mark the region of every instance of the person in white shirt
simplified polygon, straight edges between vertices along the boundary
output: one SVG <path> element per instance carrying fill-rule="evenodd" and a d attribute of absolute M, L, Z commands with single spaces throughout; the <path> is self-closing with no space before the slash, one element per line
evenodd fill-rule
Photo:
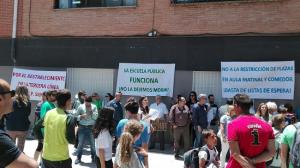
<path fill-rule="evenodd" d="M 161 103 L 161 96 L 159 95 L 158 94 L 155 98 L 155 103 L 152 103 L 150 106 L 150 111 L 152 111 L 152 110 L 157 112 L 156 115 L 157 118 L 155 119 L 167 121 L 168 110 L 166 106 L 162 101 Z M 155 143 L 158 136 L 159 138 L 160 146 L 160 150 L 164 150 L 164 131 L 155 131 L 152 135 L 151 141 L 150 144 L 150 149 L 153 148 L 155 148 Z"/>
<path fill-rule="evenodd" d="M 217 137 L 213 130 L 211 129 L 205 129 L 204 131 L 203 129 L 202 135 L 206 143 L 200 150 L 198 154 L 199 160 L 199 168 L 207 168 L 205 167 L 211 168 L 215 168 L 220 166 L 220 164 L 218 156 L 218 152 L 215 146 L 216 146 L 217 142 Z"/>
<path fill-rule="evenodd" d="M 113 168 L 112 155 L 112 145 L 113 139 L 112 137 L 114 128 L 113 121 L 113 115 L 115 110 L 114 109 L 109 107 L 106 107 L 102 109 L 101 108 L 100 115 L 97 119 L 95 125 L 93 129 L 93 133 L 95 140 L 96 155 L 95 160 L 97 168 Z"/>

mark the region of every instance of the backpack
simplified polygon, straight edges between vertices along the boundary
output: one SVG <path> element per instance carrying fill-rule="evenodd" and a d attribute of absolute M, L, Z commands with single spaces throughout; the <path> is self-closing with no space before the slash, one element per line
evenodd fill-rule
<path fill-rule="evenodd" d="M 205 151 L 207 154 L 207 159 L 205 165 L 206 166 L 208 166 L 210 158 L 210 154 L 209 150 L 207 146 L 203 146 L 203 147 L 195 149 L 192 149 L 188 151 L 185 153 L 183 159 L 184 157 L 184 167 L 187 168 L 199 168 L 199 158 L 198 153 L 201 151 Z M 214 146 L 214 150 L 216 153 L 216 149 Z"/>
<path fill-rule="evenodd" d="M 73 144 L 75 144 L 76 138 L 75 128 L 77 124 L 77 117 L 76 117 L 70 113 L 69 113 L 65 111 L 66 115 L 67 115 L 66 124 L 66 138 L 68 142 L 68 143 Z"/>
<path fill-rule="evenodd" d="M 296 131 L 293 144 L 289 154 L 290 155 L 290 159 L 291 163 L 292 164 L 294 168 L 299 168 L 300 166 L 300 122 L 297 123 L 293 125 L 296 129 Z"/>
<path fill-rule="evenodd" d="M 33 128 L 33 132 L 36 139 L 40 139 L 39 140 L 44 138 L 43 135 L 42 130 L 40 129 L 44 128 L 44 124 L 43 126 L 44 120 L 44 116 L 43 118 L 39 118 L 34 124 Z"/>

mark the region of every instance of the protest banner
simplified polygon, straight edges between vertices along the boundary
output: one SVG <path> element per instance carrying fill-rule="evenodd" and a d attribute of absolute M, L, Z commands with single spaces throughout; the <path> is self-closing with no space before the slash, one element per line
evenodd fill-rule
<path fill-rule="evenodd" d="M 119 66 L 117 84 L 116 90 L 121 92 L 125 95 L 139 96 L 143 95 L 148 96 L 156 96 L 156 95 L 173 97 L 174 78 L 175 70 L 175 64 L 146 64 L 124 63 L 120 63 Z"/>
<path fill-rule="evenodd" d="M 232 98 L 235 94 L 240 93 L 244 93 L 248 94 L 251 98 L 266 99 L 294 99 L 295 72 L 295 61 L 278 61 L 276 62 L 222 62 L 221 65 L 222 96 L 224 98 Z"/>
<path fill-rule="evenodd" d="M 11 88 L 15 90 L 17 86 L 26 86 L 28 89 L 31 100 L 37 100 L 37 101 L 41 100 L 42 93 L 45 91 L 52 90 L 56 90 L 65 89 L 66 73 L 65 71 L 41 71 L 24 69 L 14 68 L 13 70 L 11 82 Z"/>

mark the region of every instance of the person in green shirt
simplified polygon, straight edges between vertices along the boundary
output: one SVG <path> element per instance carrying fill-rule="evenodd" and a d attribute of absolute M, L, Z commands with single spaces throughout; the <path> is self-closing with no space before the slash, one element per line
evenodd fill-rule
<path fill-rule="evenodd" d="M 45 101 L 42 105 L 40 113 L 40 118 L 44 118 L 46 114 L 49 110 L 51 110 L 55 108 L 55 104 L 57 91 L 53 90 L 52 91 L 48 91 L 47 94 L 47 101 Z"/>
<path fill-rule="evenodd" d="M 287 168 L 287 163 L 286 163 L 288 159 L 288 150 L 291 149 L 294 142 L 295 137 L 297 130 L 295 126 L 293 125 L 288 125 L 284 130 L 281 136 L 281 168 Z M 290 162 L 289 164 L 289 168 L 294 168 L 292 164 Z"/>
<path fill-rule="evenodd" d="M 95 92 L 95 93 L 92 94 L 92 104 L 96 105 L 98 111 L 99 111 L 103 108 L 102 105 L 103 104 L 101 99 L 100 101 L 100 97 L 99 94 Z"/>
<path fill-rule="evenodd" d="M 52 167 L 59 168 L 72 168 L 72 161 L 69 156 L 68 142 L 66 138 L 66 124 L 67 116 L 65 112 L 66 110 L 70 110 L 72 105 L 71 100 L 71 93 L 67 90 L 62 90 L 57 93 L 56 99 L 57 97 L 57 105 L 58 107 L 51 110 L 47 112 L 45 116 L 44 123 L 45 130 L 44 139 L 44 145 L 42 159 L 42 163 L 44 168 L 48 168 Z"/>

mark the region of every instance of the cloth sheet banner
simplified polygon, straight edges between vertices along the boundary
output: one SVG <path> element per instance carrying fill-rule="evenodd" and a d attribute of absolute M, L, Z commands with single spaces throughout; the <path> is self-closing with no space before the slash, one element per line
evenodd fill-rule
<path fill-rule="evenodd" d="M 63 89 L 65 88 L 66 76 L 66 72 L 64 71 L 41 71 L 24 69 L 14 68 L 13 71 L 12 75 L 11 84 L 12 89 L 16 89 L 17 86 L 25 86 L 28 88 L 30 97 L 31 100 L 35 100 L 40 101 L 42 96 L 43 91 L 54 90 L 58 90 Z"/>
<path fill-rule="evenodd" d="M 276 62 L 221 62 L 221 70 L 222 92 L 222 98 L 232 98 L 235 94 L 240 93 L 244 93 L 248 94 L 251 98 L 264 99 L 286 99 L 290 100 L 294 99 L 295 72 L 295 61 L 278 61 Z"/>
<path fill-rule="evenodd" d="M 175 70 L 175 64 L 147 64 L 125 63 L 120 63 L 119 66 L 117 84 L 116 90 L 121 92 L 125 95 L 140 96 L 144 95 L 147 96 L 156 96 L 156 95 L 173 97 L 174 80 Z"/>

